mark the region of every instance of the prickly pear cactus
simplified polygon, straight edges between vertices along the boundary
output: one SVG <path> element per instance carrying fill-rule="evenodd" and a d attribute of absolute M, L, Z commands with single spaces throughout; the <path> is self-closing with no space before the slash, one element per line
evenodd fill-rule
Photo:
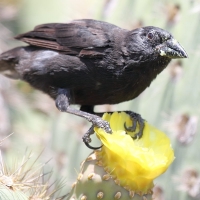
<path fill-rule="evenodd" d="M 129 199 L 144 200 L 152 199 L 152 189 L 154 185 L 153 180 L 165 172 L 174 159 L 174 155 L 169 138 L 164 133 L 153 127 L 149 124 L 145 122 L 145 127 L 143 133 L 143 137 L 139 140 L 134 140 L 131 136 L 138 132 L 138 125 L 135 132 L 125 131 L 124 125 L 133 126 L 133 121 L 131 120 L 129 115 L 124 112 L 115 112 L 112 114 L 104 114 L 103 119 L 109 122 L 112 130 L 112 134 L 106 133 L 103 129 L 95 127 L 94 130 L 98 137 L 102 143 L 101 149 L 97 150 L 93 153 L 81 164 L 81 168 L 77 180 L 73 185 L 72 189 L 67 200 L 88 200 L 103 199 L 107 200 L 122 199 L 127 200 Z"/>
<path fill-rule="evenodd" d="M 28 200 L 28 198 L 23 192 L 19 191 L 13 191 L 12 189 L 8 189 L 8 188 L 0 184 L 0 200 Z"/>
<path fill-rule="evenodd" d="M 72 188 L 68 197 L 67 200 L 97 200 L 101 199 L 108 200 L 119 200 L 117 199 L 124 200 L 151 200 L 152 198 L 152 194 L 143 195 L 139 195 L 128 189 L 121 186 L 120 185 L 118 181 L 110 174 L 106 172 L 101 164 L 99 163 L 95 152 L 94 152 L 84 161 L 82 162 L 80 171 L 78 175 L 77 179 L 72 186 Z"/>

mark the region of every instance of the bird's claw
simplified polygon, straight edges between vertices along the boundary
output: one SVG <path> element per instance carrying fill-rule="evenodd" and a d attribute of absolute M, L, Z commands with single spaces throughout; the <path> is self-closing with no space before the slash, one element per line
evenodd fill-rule
<path fill-rule="evenodd" d="M 93 133 L 94 134 L 93 128 L 95 127 L 91 126 L 89 130 L 86 132 L 82 138 L 84 143 L 86 144 L 87 142 L 87 144 L 92 142 L 90 141 L 92 141 L 90 137 Z"/>
<path fill-rule="evenodd" d="M 125 111 L 130 117 L 133 123 L 134 124 L 130 127 L 127 127 L 125 122 L 124 127 L 126 131 L 134 132 L 136 130 L 137 126 L 137 124 L 139 125 L 139 129 L 138 133 L 137 133 L 131 138 L 136 139 L 140 139 L 142 137 L 144 128 L 144 122 L 145 120 L 141 117 L 142 116 L 138 114 L 131 111 Z"/>
<path fill-rule="evenodd" d="M 86 134 L 82 137 L 83 141 L 88 148 L 95 150 L 99 149 L 103 146 L 95 147 L 94 147 L 89 144 L 91 141 L 90 135 L 94 133 L 93 131 L 91 134 L 88 134 L 90 130 L 91 129 L 89 129 Z"/>
<path fill-rule="evenodd" d="M 101 146 L 99 147 L 94 147 L 89 144 L 90 142 L 91 144 L 91 140 L 90 136 L 95 133 L 94 132 L 93 128 L 94 130 L 94 125 L 92 125 L 89 130 L 85 133 L 83 137 L 82 136 L 83 141 L 87 147 L 91 149 L 96 150 L 100 148 L 101 148 Z"/>
<path fill-rule="evenodd" d="M 90 128 L 85 134 L 82 138 L 83 140 L 83 141 L 87 147 L 91 149 L 96 150 L 102 147 L 103 146 L 98 147 L 94 147 L 89 144 L 90 142 L 91 144 L 91 139 L 90 137 L 93 133 L 94 135 L 94 129 L 95 125 L 96 127 L 104 129 L 107 133 L 112 133 L 112 130 L 111 130 L 109 122 L 105 121 L 101 118 L 99 117 L 97 117 L 91 120 L 91 121 L 93 124 Z"/>

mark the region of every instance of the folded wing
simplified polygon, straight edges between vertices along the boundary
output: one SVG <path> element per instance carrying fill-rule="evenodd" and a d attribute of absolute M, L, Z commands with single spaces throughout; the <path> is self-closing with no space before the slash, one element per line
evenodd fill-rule
<path fill-rule="evenodd" d="M 50 49 L 62 52 L 62 53 L 71 55 L 88 56 L 102 56 L 104 50 L 112 45 L 112 41 L 114 40 L 113 36 L 113 32 L 120 29 L 120 28 L 114 25 L 107 23 L 94 20 L 86 19 L 84 20 L 76 20 L 69 23 L 64 24 L 56 23 L 46 24 L 35 27 L 34 30 L 18 36 L 15 38 L 27 43 L 31 45 Z"/>

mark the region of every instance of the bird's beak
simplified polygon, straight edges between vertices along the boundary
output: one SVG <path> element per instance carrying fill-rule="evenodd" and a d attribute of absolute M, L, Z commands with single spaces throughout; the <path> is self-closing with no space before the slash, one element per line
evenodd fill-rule
<path fill-rule="evenodd" d="M 161 56 L 165 56 L 171 58 L 171 59 L 182 58 L 187 58 L 188 56 L 186 52 L 183 48 L 175 39 L 172 38 L 165 41 L 165 42 L 160 45 L 157 46 L 156 49 L 159 53 Z"/>

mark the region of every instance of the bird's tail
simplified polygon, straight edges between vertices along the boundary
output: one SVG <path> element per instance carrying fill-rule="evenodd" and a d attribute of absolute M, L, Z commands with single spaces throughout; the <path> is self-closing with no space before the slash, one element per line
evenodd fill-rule
<path fill-rule="evenodd" d="M 1 54 L 0 57 L 0 73 L 5 75 L 6 76 L 10 78 L 17 79 L 21 78 L 19 70 L 17 70 L 17 68 L 19 64 L 20 59 L 23 55 L 24 49 L 23 47 L 17 47 Z"/>

